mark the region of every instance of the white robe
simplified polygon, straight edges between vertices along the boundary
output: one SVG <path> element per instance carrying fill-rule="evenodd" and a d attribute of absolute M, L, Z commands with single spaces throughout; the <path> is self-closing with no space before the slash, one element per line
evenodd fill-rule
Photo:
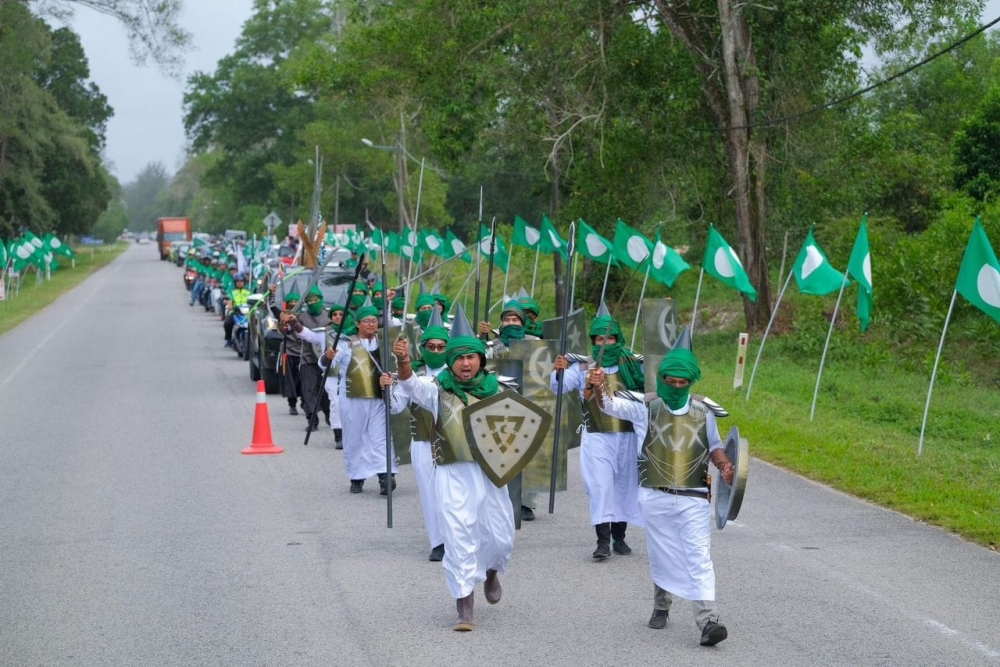
<path fill-rule="evenodd" d="M 340 378 L 336 368 L 332 372 L 327 374 L 324 383 L 324 387 L 327 393 L 330 405 L 330 426 L 332 430 L 338 429 L 342 428 L 339 397 L 340 389 Z M 318 365 L 325 374 L 333 363 L 326 364 L 327 360 L 324 355 L 328 341 L 326 337 L 324 339 L 322 351 L 319 357 Z"/>
<path fill-rule="evenodd" d="M 672 594 L 688 600 L 715 601 L 715 575 L 710 553 L 711 533 L 711 504 L 702 498 L 672 495 L 655 489 L 642 487 L 639 491 L 639 506 L 645 526 L 652 579 L 656 585 Z M 637 435 L 644 440 L 648 427 L 649 412 L 646 404 L 605 396 L 603 411 L 612 416 L 632 421 Z M 706 426 L 710 451 L 723 447 L 713 412 L 708 412 Z M 686 414 L 690 409 L 690 400 L 681 410 L 670 410 L 677 415 Z"/>
<path fill-rule="evenodd" d="M 349 480 L 361 480 L 386 472 L 386 417 L 383 398 L 351 398 L 346 395 L 346 376 L 351 355 L 351 341 L 342 341 L 333 361 L 334 366 L 339 369 L 340 394 L 339 399 L 345 469 Z M 370 352 L 378 352 L 378 336 L 371 339 L 361 339 L 362 346 Z M 392 463 L 391 470 L 393 474 L 398 472 L 395 454 L 393 450 L 390 455 Z"/>
<path fill-rule="evenodd" d="M 506 572 L 514 541 L 514 517 L 506 486 L 496 488 L 475 461 L 437 465 L 434 472 L 433 487 L 438 506 L 437 517 L 446 554 L 442 563 L 450 595 L 455 599 L 464 598 L 473 592 L 476 583 L 485 581 L 487 570 L 492 569 L 502 573 Z M 418 405 L 430 411 L 436 420 L 439 390 L 437 386 L 414 376 L 398 383 L 402 394 Z"/>
<path fill-rule="evenodd" d="M 581 474 L 588 497 L 591 525 L 613 522 L 627 522 L 639 527 L 644 525 L 638 505 L 638 469 L 636 463 L 638 455 L 637 441 L 635 432 L 615 433 L 592 433 L 584 429 L 581 438 L 580 461 Z M 577 390 L 582 394 L 587 380 L 581 364 L 572 364 L 564 372 L 563 393 Z M 550 388 L 554 393 L 558 390 L 557 372 L 553 372 L 550 381 Z M 617 365 L 606 369 L 609 374 L 617 373 Z"/>
<path fill-rule="evenodd" d="M 445 543 L 438 522 L 439 505 L 434 487 L 434 482 L 436 467 L 432 451 L 431 443 L 427 441 L 412 440 L 410 445 L 411 463 L 416 481 L 428 538 L 431 548 Z M 445 367 L 434 369 L 424 366 L 422 374 L 417 376 L 434 386 L 430 379 L 436 377 Z M 397 412 L 394 402 L 393 409 L 393 415 Z"/>

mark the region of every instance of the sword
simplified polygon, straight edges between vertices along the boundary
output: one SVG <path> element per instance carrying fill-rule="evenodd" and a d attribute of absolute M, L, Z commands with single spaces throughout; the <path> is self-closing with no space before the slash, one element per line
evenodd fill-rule
<path fill-rule="evenodd" d="M 386 476 L 387 528 L 391 529 L 393 525 L 392 516 L 392 486 L 393 480 L 391 471 L 392 463 L 392 439 L 390 419 L 391 406 L 390 387 L 382 389 L 382 396 L 384 405 L 386 461 Z M 382 365 L 379 369 L 380 376 L 385 372 L 381 369 L 389 367 L 389 331 L 388 322 L 391 317 L 390 303 L 388 297 L 388 289 L 383 288 L 383 325 L 381 349 Z M 380 253 L 381 259 L 381 274 L 383 287 L 387 284 L 385 251 Z M 374 356 L 369 353 L 374 362 Z"/>
<path fill-rule="evenodd" d="M 553 515 L 556 486 L 558 474 L 559 448 L 564 376 L 564 371 L 560 369 L 557 373 L 557 385 L 553 442 L 553 449 L 550 484 L 548 513 Z M 559 355 L 566 355 L 568 327 L 570 307 L 569 300 L 569 290 L 563 289 L 563 298 L 562 329 L 560 335 Z M 569 233 L 568 255 L 566 263 L 566 270 L 565 281 L 570 279 L 571 266 L 575 250 L 575 223 L 571 221 Z"/>

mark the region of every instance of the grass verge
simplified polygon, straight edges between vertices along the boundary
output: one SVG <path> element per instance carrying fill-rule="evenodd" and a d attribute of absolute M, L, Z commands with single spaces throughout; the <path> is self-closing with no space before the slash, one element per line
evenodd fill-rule
<path fill-rule="evenodd" d="M 69 260 L 59 258 L 63 267 L 53 273 L 51 279 L 37 286 L 34 272 L 29 272 L 23 280 L 18 296 L 8 295 L 8 300 L 0 303 L 0 335 L 4 334 L 46 307 L 66 292 L 75 287 L 85 279 L 120 255 L 128 246 L 122 243 L 106 246 L 76 248 L 76 266 L 71 268 Z"/>

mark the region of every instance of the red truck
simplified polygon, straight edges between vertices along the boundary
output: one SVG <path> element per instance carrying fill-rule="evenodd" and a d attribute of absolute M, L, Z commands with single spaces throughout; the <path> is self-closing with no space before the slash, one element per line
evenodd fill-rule
<path fill-rule="evenodd" d="M 192 238 L 190 218 L 170 217 L 162 217 L 157 219 L 157 240 L 159 252 L 161 260 L 168 260 L 170 249 L 172 243 L 177 243 L 190 242 Z"/>

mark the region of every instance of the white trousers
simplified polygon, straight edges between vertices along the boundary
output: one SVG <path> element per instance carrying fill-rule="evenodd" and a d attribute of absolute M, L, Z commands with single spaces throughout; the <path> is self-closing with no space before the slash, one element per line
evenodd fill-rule
<path fill-rule="evenodd" d="M 506 572 L 514 540 L 514 517 L 506 486 L 497 489 L 474 461 L 440 465 L 436 468 L 434 478 L 435 494 L 439 504 L 438 517 L 446 553 L 442 563 L 449 592 L 454 599 L 464 598 L 473 592 L 476 583 L 485 581 L 487 569 Z"/>
<path fill-rule="evenodd" d="M 364 398 L 348 398 L 342 392 L 340 398 L 344 463 L 348 480 L 362 480 L 380 473 L 386 473 L 386 428 L 384 404 L 382 399 Z M 391 473 L 398 472 L 394 450 L 391 454 L 392 462 Z"/>
<path fill-rule="evenodd" d="M 426 529 L 431 549 L 444 543 L 438 521 L 438 504 L 435 493 L 434 486 L 435 465 L 430 442 L 413 440 L 410 445 L 411 463 L 419 494 Z"/>
<path fill-rule="evenodd" d="M 643 523 L 638 504 L 638 475 L 636 441 L 636 433 L 590 433 L 585 431 L 582 435 L 580 458 L 580 467 L 585 489 L 588 495 L 591 524 L 596 525 L 611 522 L 627 522 L 642 528 Z"/>
<path fill-rule="evenodd" d="M 331 429 L 337 429 L 342 428 L 342 424 L 339 403 L 340 380 L 338 376 L 330 376 L 325 379 L 325 387 L 330 403 L 330 423 Z"/>
<path fill-rule="evenodd" d="M 711 528 L 710 502 L 701 498 L 672 495 L 658 490 L 642 487 L 639 491 L 639 505 L 645 525 L 648 553 L 653 581 L 656 585 L 674 595 L 688 600 L 709 601 L 715 600 L 715 576 L 710 554 Z"/>

